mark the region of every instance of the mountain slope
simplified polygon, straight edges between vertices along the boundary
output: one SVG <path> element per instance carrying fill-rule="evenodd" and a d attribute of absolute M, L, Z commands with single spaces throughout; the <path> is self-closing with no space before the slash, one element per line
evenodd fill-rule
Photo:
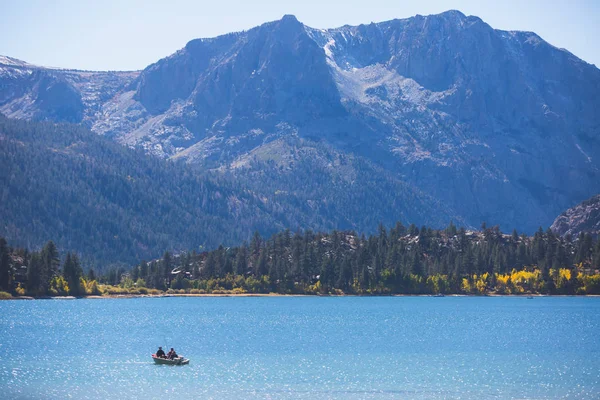
<path fill-rule="evenodd" d="M 582 233 L 589 233 L 596 237 L 600 236 L 600 195 L 596 195 L 569 209 L 556 218 L 551 228 L 554 232 L 562 236 L 569 235 L 573 237 L 577 237 Z"/>
<path fill-rule="evenodd" d="M 17 244 L 38 247 L 48 240 L 54 240 L 65 250 L 76 250 L 87 259 L 99 264 L 114 262 L 132 262 L 140 258 L 157 257 L 164 249 L 196 248 L 200 245 L 215 246 L 221 243 L 237 243 L 249 235 L 252 230 L 268 230 L 278 225 L 278 214 L 270 210 L 252 195 L 235 189 L 225 182 L 216 182 L 161 160 L 121 146 L 74 125 L 56 125 L 48 123 L 19 122 L 0 117 L 0 176 L 3 183 L 0 195 L 3 205 L 0 209 L 0 234 Z M 243 221 L 237 221 L 236 215 L 246 215 Z"/>
<path fill-rule="evenodd" d="M 495 30 L 478 18 L 451 11 L 441 14 L 324 30 L 308 28 L 291 15 L 243 32 L 189 42 L 183 49 L 137 73 L 89 73 L 41 69 L 6 61 L 0 67 L 0 83 L 11 90 L 0 90 L 0 110 L 18 118 L 82 121 L 95 132 L 132 147 L 140 146 L 153 155 L 180 160 L 240 178 L 251 176 L 262 184 L 288 184 L 285 172 L 269 175 L 270 182 L 260 180 L 262 164 L 244 162 L 255 154 L 272 154 L 276 159 L 289 157 L 290 148 L 279 143 L 293 143 L 297 157 L 304 155 L 295 165 L 311 165 L 311 147 L 320 146 L 358 161 L 356 166 L 370 165 L 363 173 L 369 177 L 372 170 L 445 207 L 433 211 L 427 223 L 434 225 L 448 215 L 456 215 L 468 225 L 477 226 L 482 222 L 533 232 L 539 225 L 548 226 L 559 212 L 600 191 L 600 97 L 600 71 L 565 50 L 555 48 L 533 33 Z M 358 213 L 348 213 L 356 220 L 367 220 L 372 210 L 364 209 Z M 33 83 L 14 76 L 27 70 Z M 46 86 L 55 87 L 45 99 L 41 94 Z M 35 74 L 51 76 L 49 84 Z M 306 187 L 294 186 L 291 191 L 302 192 Z M 394 207 L 388 201 L 379 207 Z"/>
<path fill-rule="evenodd" d="M 104 103 L 126 87 L 138 76 L 140 72 L 95 72 L 39 67 L 10 57 L 0 56 L 0 112 L 6 116 L 12 118 L 78 123 L 82 122 L 89 126 L 103 116 L 99 114 Z"/>
<path fill-rule="evenodd" d="M 369 232 L 380 222 L 390 223 L 397 218 L 421 224 L 437 215 L 437 224 L 460 219 L 432 199 L 370 165 L 321 146 L 310 146 L 312 164 L 303 164 L 305 158 L 295 156 L 296 152 L 306 152 L 309 147 L 290 142 L 277 143 L 291 155 L 285 160 L 273 157 L 283 152 L 255 154 L 235 165 L 238 173 L 205 174 L 186 165 L 180 165 L 124 147 L 76 125 L 17 121 L 0 116 L 0 180 L 3 184 L 0 190 L 0 234 L 16 245 L 38 248 L 48 240 L 54 240 L 61 249 L 78 251 L 88 261 L 101 265 L 117 262 L 129 262 L 159 257 L 167 248 L 173 251 L 216 247 L 221 244 L 238 244 L 250 238 L 255 230 L 267 236 L 281 229 L 330 229 L 337 227 Z M 299 186 L 310 187 L 310 190 L 298 191 Z M 357 185 L 356 180 L 364 180 L 367 184 Z M 258 167 L 259 174 L 249 166 Z M 366 179 L 365 174 L 374 176 Z"/>

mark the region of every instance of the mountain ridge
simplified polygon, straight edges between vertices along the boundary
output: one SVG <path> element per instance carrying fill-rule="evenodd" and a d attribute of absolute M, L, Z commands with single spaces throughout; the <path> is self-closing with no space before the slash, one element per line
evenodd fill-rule
<path fill-rule="evenodd" d="M 257 27 L 272 24 L 285 19 L 292 19 L 313 30 L 322 31 L 330 31 L 348 28 L 355 28 L 373 25 L 385 24 L 397 21 L 404 21 L 416 18 L 421 18 L 434 17 L 448 15 L 459 15 L 466 19 L 471 19 L 480 21 L 489 26 L 488 24 L 479 17 L 462 13 L 460 10 L 451 9 L 437 14 L 429 14 L 425 15 L 417 14 L 411 17 L 397 18 L 375 22 L 363 23 L 356 25 L 345 24 L 334 28 L 311 28 L 299 21 L 294 14 L 284 14 L 281 19 L 274 20 L 266 22 L 258 26 L 250 28 L 209 37 L 201 37 L 189 40 L 183 48 L 171 54 L 160 59 L 144 68 L 140 69 L 121 70 L 119 69 L 86 69 L 50 66 L 38 64 L 32 64 L 24 60 L 5 55 L 0 54 L 0 64 L 5 66 L 26 67 L 52 70 L 57 71 L 76 72 L 99 73 L 130 73 L 141 72 L 146 68 L 176 54 L 182 50 L 191 42 L 212 40 L 224 37 L 233 36 L 245 33 Z M 580 58 L 565 48 L 555 46 L 548 42 L 533 31 L 521 30 L 507 30 L 492 28 L 494 31 L 515 34 L 532 35 L 556 49 L 569 54 L 575 57 L 582 62 L 591 66 L 598 68 L 594 63 L 590 63 Z"/>
<path fill-rule="evenodd" d="M 75 121 L 130 147 L 139 147 L 156 156 L 196 164 L 200 169 L 234 173 L 253 154 L 280 152 L 279 158 L 290 158 L 298 149 L 276 145 L 281 138 L 303 139 L 295 143 L 322 142 L 343 153 L 367 160 L 401 181 L 455 210 L 469 226 L 478 226 L 482 221 L 532 232 L 540 225 L 547 225 L 565 209 L 599 191 L 600 157 L 598 102 L 596 94 L 600 89 L 600 70 L 564 50 L 556 48 L 531 32 L 495 30 L 478 17 L 467 16 L 455 10 L 440 14 L 328 29 L 309 28 L 290 15 L 245 31 L 189 41 L 184 48 L 136 73 L 72 73 L 40 78 L 20 97 L 0 92 L 0 111 L 12 117 Z M 40 98 L 48 86 L 56 92 L 57 103 Z M 0 81 L 9 69 L 0 67 Z"/>

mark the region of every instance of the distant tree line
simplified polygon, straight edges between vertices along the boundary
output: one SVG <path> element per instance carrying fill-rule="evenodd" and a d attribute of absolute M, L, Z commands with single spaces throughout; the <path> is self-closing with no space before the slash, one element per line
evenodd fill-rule
<path fill-rule="evenodd" d="M 532 236 L 520 235 L 515 231 L 510 235 L 502 234 L 498 227 L 482 227 L 482 231 L 467 231 L 451 224 L 444 230 L 398 224 L 389 230 L 380 225 L 378 233 L 367 237 L 351 231 L 334 231 L 330 233 L 299 232 L 283 231 L 264 240 L 257 232 L 249 243 L 229 248 L 221 246 L 212 251 L 200 253 L 192 252 L 174 255 L 166 251 L 161 259 L 148 262 L 143 261 L 131 268 L 110 268 L 97 277 L 92 268 L 85 274 L 76 254 L 67 253 L 61 266 L 59 255 L 54 242 L 48 242 L 40 252 L 32 252 L 22 249 L 9 249 L 4 239 L 0 239 L 0 289 L 18 294 L 51 295 L 82 295 L 110 290 L 114 293 L 146 293 L 150 289 L 180 293 L 279 293 L 294 294 L 483 294 L 490 293 L 509 294 L 532 293 L 555 294 L 600 294 L 600 240 L 583 233 L 577 239 L 557 237 L 551 230 L 539 230 Z"/>
<path fill-rule="evenodd" d="M 61 263 L 59 252 L 54 242 L 50 241 L 39 251 L 32 252 L 22 248 L 12 249 L 8 247 L 5 239 L 0 237 L 0 291 L 16 295 L 49 296 L 63 296 L 70 295 L 77 296 L 101 294 L 94 270 L 90 268 L 85 275 L 78 256 L 74 253 L 68 252 Z"/>
<path fill-rule="evenodd" d="M 405 226 L 400 223 L 388 231 L 382 224 L 377 234 L 366 237 L 351 231 L 334 231 L 328 234 L 311 232 L 293 233 L 287 230 L 264 239 L 257 233 L 248 244 L 232 248 L 220 247 L 213 251 L 200 254 L 193 252 L 174 257 L 168 252 L 163 258 L 149 263 L 143 262 L 133 268 L 128 279 L 143 281 L 147 286 L 163 290 L 194 290 L 205 292 L 247 291 L 251 292 L 367 294 L 512 293 L 579 294 L 600 293 L 600 240 L 594 240 L 590 234 L 583 234 L 576 239 L 558 237 L 550 229 L 544 232 L 541 228 L 531 237 L 514 232 L 510 235 L 502 234 L 498 227 L 487 228 L 484 224 L 481 231 L 467 231 L 450 224 L 445 230 L 434 230 L 427 227 Z"/>

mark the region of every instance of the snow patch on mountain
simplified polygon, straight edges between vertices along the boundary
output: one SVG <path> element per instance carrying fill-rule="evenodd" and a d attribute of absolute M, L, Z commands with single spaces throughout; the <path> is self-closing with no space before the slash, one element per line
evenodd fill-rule
<path fill-rule="evenodd" d="M 0 55 L 0 64 L 13 67 L 32 67 L 32 65 L 24 61 L 16 59 L 11 57 Z"/>

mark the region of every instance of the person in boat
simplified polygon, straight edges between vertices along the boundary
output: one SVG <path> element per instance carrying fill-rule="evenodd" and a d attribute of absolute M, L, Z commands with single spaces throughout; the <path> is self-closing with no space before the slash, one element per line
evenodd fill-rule
<path fill-rule="evenodd" d="M 178 356 L 174 349 L 172 347 L 171 349 L 167 355 L 167 358 L 172 360 L 178 358 Z"/>
<path fill-rule="evenodd" d="M 158 351 L 156 353 L 156 357 L 162 358 L 166 358 L 165 353 L 162 348 L 163 347 L 159 347 Z"/>

